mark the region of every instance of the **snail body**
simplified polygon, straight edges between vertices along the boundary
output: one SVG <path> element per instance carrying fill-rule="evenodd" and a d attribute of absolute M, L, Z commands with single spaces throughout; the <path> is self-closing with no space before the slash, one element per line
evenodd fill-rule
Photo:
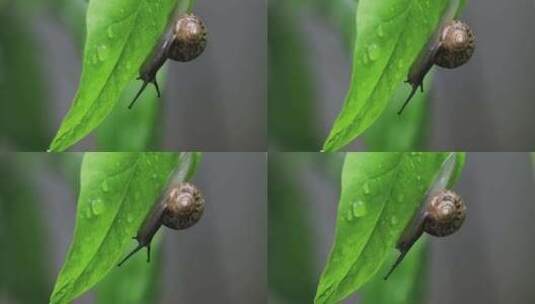
<path fill-rule="evenodd" d="M 423 93 L 423 81 L 426 75 L 435 64 L 441 67 L 451 69 L 459 67 L 469 61 L 473 54 L 475 49 L 475 36 L 468 24 L 457 20 L 450 20 L 446 19 L 411 67 L 406 82 L 412 86 L 412 90 L 407 99 L 398 113 L 400 115 L 414 95 L 419 87 Z"/>
<path fill-rule="evenodd" d="M 175 183 L 170 185 L 160 198 L 143 222 L 134 239 L 138 240 L 138 246 L 125 257 L 117 266 L 120 266 L 129 258 L 143 247 L 147 247 L 147 262 L 150 262 L 150 244 L 154 236 L 162 225 L 175 230 L 181 230 L 189 228 L 199 221 L 203 214 L 205 201 L 199 189 L 190 183 Z"/>
<path fill-rule="evenodd" d="M 171 59 L 175 61 L 184 62 L 190 61 L 201 55 L 205 49 L 207 44 L 207 30 L 203 21 L 197 16 L 193 14 L 180 14 L 172 19 L 166 31 L 156 46 L 140 68 L 138 80 L 143 80 L 142 86 L 129 106 L 130 110 L 136 101 L 149 83 L 153 83 L 160 98 L 160 91 L 156 79 L 156 75 L 167 59 Z"/>

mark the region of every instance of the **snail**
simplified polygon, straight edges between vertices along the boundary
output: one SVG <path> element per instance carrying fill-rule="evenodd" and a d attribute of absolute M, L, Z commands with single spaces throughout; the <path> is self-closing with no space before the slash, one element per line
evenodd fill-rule
<path fill-rule="evenodd" d="M 410 69 L 406 82 L 412 86 L 412 90 L 407 99 L 397 114 L 400 115 L 414 95 L 419 87 L 423 93 L 423 80 L 434 64 L 444 68 L 452 69 L 460 66 L 469 61 L 473 54 L 475 49 L 475 35 L 469 26 L 464 22 L 452 19 L 452 12 L 445 15 L 444 21 L 428 44 L 422 51 Z"/>
<path fill-rule="evenodd" d="M 463 223 L 466 215 L 466 207 L 464 202 L 458 194 L 450 190 L 445 189 L 452 174 L 455 166 L 456 153 L 452 153 L 444 162 L 440 172 L 429 191 L 425 201 L 423 205 L 413 218 L 398 241 L 396 247 L 401 253 L 390 270 L 384 278 L 386 280 L 394 270 L 401 262 L 411 248 L 424 232 L 436 237 L 444 237 L 452 234 L 459 230 Z"/>
<path fill-rule="evenodd" d="M 154 84 L 157 92 L 157 96 L 160 97 L 160 91 L 156 79 L 156 74 L 168 58 L 180 62 L 187 62 L 196 58 L 202 54 L 207 44 L 207 30 L 203 21 L 197 16 L 193 14 L 181 14 L 173 18 L 163 37 L 153 50 L 150 56 L 146 59 L 141 68 L 137 80 L 142 80 L 143 84 L 128 108 L 131 109 L 136 101 L 149 83 Z"/>
<path fill-rule="evenodd" d="M 163 194 L 146 218 L 137 233 L 137 235 L 132 238 L 138 240 L 138 246 L 125 257 L 118 265 L 119 267 L 129 258 L 143 247 L 147 247 L 147 262 L 150 262 L 150 244 L 155 234 L 162 224 L 174 230 L 182 230 L 190 227 L 199 221 L 203 213 L 205 202 L 201 193 L 197 187 L 189 183 L 172 183 Z"/>

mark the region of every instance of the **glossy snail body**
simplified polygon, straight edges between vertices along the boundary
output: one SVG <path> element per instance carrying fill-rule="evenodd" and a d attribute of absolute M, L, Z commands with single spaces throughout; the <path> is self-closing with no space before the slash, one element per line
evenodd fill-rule
<path fill-rule="evenodd" d="M 134 238 L 138 241 L 138 246 L 117 265 L 120 266 L 129 258 L 143 247 L 147 247 L 147 262 L 150 262 L 150 244 L 155 234 L 162 224 L 172 229 L 177 230 L 187 229 L 199 221 L 203 214 L 205 201 L 199 189 L 190 183 L 175 183 L 170 185 L 148 215 Z"/>
<path fill-rule="evenodd" d="M 464 202 L 459 195 L 452 191 L 444 189 L 433 196 L 416 215 L 398 242 L 396 247 L 401 253 L 389 272 L 385 277 L 385 281 L 403 259 L 413 245 L 421 236 L 425 232 L 433 236 L 442 237 L 450 235 L 457 231 L 462 225 L 465 218 L 466 208 Z"/>
<path fill-rule="evenodd" d="M 423 80 L 434 64 L 446 68 L 452 69 L 460 66 L 469 61 L 473 54 L 475 49 L 475 36 L 472 30 L 466 23 L 456 20 L 446 20 L 433 37 L 426 48 L 422 52 L 411 68 L 406 82 L 412 86 L 412 90 L 409 96 L 398 113 L 399 116 L 417 91 L 419 86 L 423 93 Z"/>
<path fill-rule="evenodd" d="M 151 54 L 145 61 L 140 70 L 138 79 L 143 81 L 142 86 L 129 106 L 130 110 L 136 101 L 149 83 L 153 83 L 160 98 L 160 91 L 156 79 L 156 74 L 168 58 L 176 61 L 183 62 L 191 61 L 201 55 L 207 44 L 207 30 L 203 21 L 197 16 L 193 14 L 181 14 L 172 19 L 171 23 L 160 41 L 153 50 Z"/>

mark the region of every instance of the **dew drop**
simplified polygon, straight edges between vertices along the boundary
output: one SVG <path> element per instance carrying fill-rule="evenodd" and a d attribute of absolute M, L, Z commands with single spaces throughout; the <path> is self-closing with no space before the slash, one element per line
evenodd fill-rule
<path fill-rule="evenodd" d="M 128 223 L 132 223 L 133 221 L 133 216 L 130 214 L 128 214 L 127 217 L 127 221 Z"/>
<path fill-rule="evenodd" d="M 85 212 L 85 218 L 90 219 L 92 217 L 93 213 L 91 209 L 91 207 L 90 207 L 86 209 Z"/>
<path fill-rule="evenodd" d="M 97 199 L 92 201 L 91 202 L 91 209 L 93 214 L 97 216 L 97 215 L 101 214 L 104 210 L 105 209 L 104 204 L 101 199 Z"/>
<path fill-rule="evenodd" d="M 158 177 L 159 176 L 155 173 L 153 174 L 152 175 L 152 179 L 157 179 Z"/>
<path fill-rule="evenodd" d="M 110 39 L 115 37 L 115 33 L 111 25 L 109 28 L 108 26 L 107 32 L 108 36 Z"/>
<path fill-rule="evenodd" d="M 382 25 L 379 25 L 377 29 L 377 34 L 379 37 L 383 37 L 384 35 L 384 30 Z"/>
<path fill-rule="evenodd" d="M 392 216 L 390 220 L 390 221 L 392 225 L 396 225 L 398 222 L 398 220 L 396 216 Z"/>
<path fill-rule="evenodd" d="M 105 180 L 102 185 L 102 191 L 104 192 L 108 192 L 109 190 L 109 186 L 107 182 Z"/>
<path fill-rule="evenodd" d="M 351 222 L 353 218 L 353 215 L 351 210 L 348 210 L 346 216 L 347 221 Z"/>
<path fill-rule="evenodd" d="M 352 206 L 353 216 L 356 217 L 361 217 L 367 214 L 367 209 L 366 204 L 362 201 L 356 201 L 358 202 L 354 202 Z"/>
<path fill-rule="evenodd" d="M 369 61 L 369 59 L 368 54 L 364 54 L 362 58 L 362 61 L 364 65 L 367 65 Z"/>
<path fill-rule="evenodd" d="M 100 45 L 97 47 L 97 51 L 98 59 L 101 61 L 105 61 L 109 54 L 109 50 L 107 46 L 105 45 Z"/>
<path fill-rule="evenodd" d="M 370 194 L 370 187 L 368 182 L 365 182 L 363 186 L 363 190 L 364 194 Z"/>
<path fill-rule="evenodd" d="M 95 53 L 91 58 L 91 60 L 93 64 L 97 64 L 99 62 L 98 59 L 97 53 Z"/>
<path fill-rule="evenodd" d="M 404 64 L 402 60 L 399 60 L 397 64 L 398 70 L 401 70 L 399 71 L 403 72 Z"/>
<path fill-rule="evenodd" d="M 421 181 L 422 179 L 422 177 L 420 176 L 418 176 L 416 177 L 417 181 Z"/>
<path fill-rule="evenodd" d="M 375 44 L 371 44 L 368 48 L 368 55 L 370 60 L 373 61 L 377 60 L 379 57 L 379 47 Z"/>

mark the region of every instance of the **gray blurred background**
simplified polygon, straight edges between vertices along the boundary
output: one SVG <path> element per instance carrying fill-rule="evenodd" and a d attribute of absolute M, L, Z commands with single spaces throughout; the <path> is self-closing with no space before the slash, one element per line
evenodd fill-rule
<path fill-rule="evenodd" d="M 470 24 L 476 34 L 477 48 L 473 58 L 466 65 L 454 70 L 437 69 L 431 91 L 431 110 L 426 150 L 499 151 L 529 151 L 535 148 L 535 119 L 535 95 L 533 75 L 535 64 L 533 57 L 535 50 L 535 38 L 532 30 L 535 26 L 535 2 L 531 0 L 501 1 L 496 0 L 468 1 L 461 19 Z M 342 36 L 338 29 L 318 15 L 305 10 L 300 16 L 306 34 L 307 50 L 310 54 L 317 95 L 316 102 L 321 138 L 325 139 L 344 102 L 349 82 L 351 63 L 349 53 L 342 42 Z M 363 141 L 359 140 L 345 149 L 364 149 Z"/>
<path fill-rule="evenodd" d="M 266 188 L 267 178 L 265 153 L 204 153 L 202 161 L 193 182 L 202 190 L 206 200 L 206 210 L 200 222 L 186 232 L 181 232 L 165 229 L 162 265 L 163 275 L 160 279 L 161 303 L 263 303 L 267 296 L 266 243 Z M 54 164 L 58 164 L 58 155 L 44 154 L 18 155 L 24 158 L 27 168 L 24 173 L 32 176 L 31 180 L 37 184 L 36 195 L 39 199 L 38 205 L 41 211 L 47 238 L 45 248 L 51 260 L 46 262 L 48 277 L 52 284 L 64 260 L 74 230 L 76 200 L 77 200 L 76 180 L 66 180 L 60 170 L 54 169 Z M 94 295 L 90 292 L 74 303 L 94 303 Z M 73 174 L 80 171 L 75 164 L 72 168 Z M 1 300 L 2 296 L 0 291 L 0 304 L 12 304 Z M 45 303 L 47 299 L 43 299 L 40 303 Z"/>
<path fill-rule="evenodd" d="M 266 151 L 266 3 L 261 0 L 246 1 L 242 0 L 229 0 L 227 1 L 197 1 L 194 10 L 206 22 L 209 32 L 209 40 L 207 50 L 198 59 L 188 63 L 170 62 L 167 85 L 161 101 L 163 105 L 163 121 L 159 132 L 162 150 L 241 151 Z M 31 18 L 32 28 L 39 43 L 42 47 L 41 58 L 49 85 L 52 107 L 46 115 L 52 115 L 49 132 L 51 140 L 60 123 L 70 106 L 77 89 L 81 70 L 81 63 L 76 42 L 64 25 L 59 22 L 52 11 L 44 10 Z M 94 149 L 95 145 L 93 135 L 74 147 L 74 150 L 84 151 Z M 152 89 L 145 94 L 155 94 Z"/>
<path fill-rule="evenodd" d="M 482 304 L 535 303 L 535 290 L 531 283 L 535 274 L 535 264 L 533 260 L 533 245 L 535 241 L 535 224 L 532 220 L 535 216 L 535 184 L 532 165 L 529 153 L 468 153 L 465 168 L 455 188 L 456 192 L 463 196 L 467 205 L 467 218 L 461 230 L 451 237 L 441 239 L 431 238 L 430 284 L 426 303 L 433 304 L 472 303 Z M 324 162 L 329 163 L 335 162 L 337 168 L 343 159 L 343 155 L 317 155 L 298 153 L 277 154 L 278 159 L 289 161 L 292 168 L 293 176 L 297 181 L 305 203 L 301 208 L 306 208 L 313 245 L 314 291 L 334 238 L 337 205 L 339 197 L 339 168 L 326 170 L 317 164 Z M 270 303 L 286 303 L 272 294 Z M 343 303 L 359 303 L 357 295 Z M 270 175 L 269 180 L 270 188 L 275 177 Z M 297 246 L 290 250 L 300 250 Z M 306 159 L 315 161 L 306 163 Z"/>

